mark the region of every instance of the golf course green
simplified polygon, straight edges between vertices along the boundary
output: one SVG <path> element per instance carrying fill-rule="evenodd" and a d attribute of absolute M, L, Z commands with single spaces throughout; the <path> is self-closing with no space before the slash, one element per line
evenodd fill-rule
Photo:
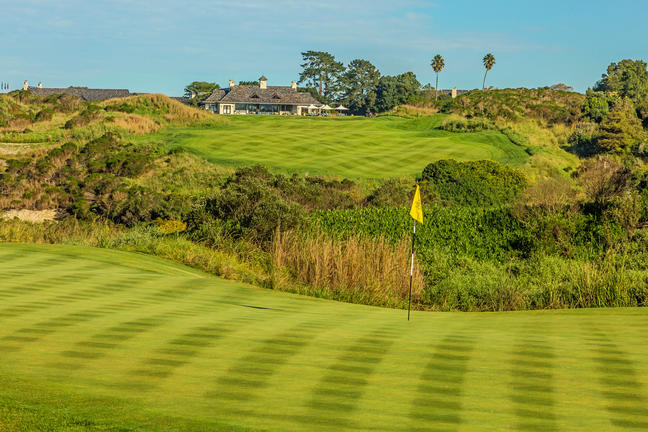
<path fill-rule="evenodd" d="M 490 313 L 446 313 L 414 312 L 408 323 L 406 312 L 323 300 L 264 290 L 210 276 L 180 265 L 144 255 L 78 246 L 0 244 L 0 431 L 518 431 L 623 431 L 648 430 L 648 312 L 644 309 L 612 309 Z"/>
<path fill-rule="evenodd" d="M 434 115 L 415 119 L 387 116 L 375 118 L 353 117 L 329 118 L 258 116 L 226 116 L 221 126 L 211 127 L 172 128 L 138 138 L 144 141 L 155 141 L 169 148 L 181 148 L 194 153 L 217 165 L 237 167 L 260 163 L 274 170 L 290 173 L 307 173 L 313 175 L 330 175 L 351 178 L 386 178 L 418 175 L 427 164 L 440 159 L 473 160 L 488 159 L 514 166 L 521 166 L 529 157 L 524 147 L 512 143 L 505 135 L 493 130 L 471 133 L 454 133 L 436 129 L 443 119 L 444 115 Z"/>

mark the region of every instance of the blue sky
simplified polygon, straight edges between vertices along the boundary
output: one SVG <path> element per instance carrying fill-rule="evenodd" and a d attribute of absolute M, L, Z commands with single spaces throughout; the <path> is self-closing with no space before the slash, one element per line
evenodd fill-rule
<path fill-rule="evenodd" d="M 302 50 L 321 50 L 330 52 L 346 63 L 355 58 L 370 60 L 384 75 L 413 71 L 422 83 L 433 82 L 435 76 L 429 65 L 431 58 L 438 52 L 446 58 L 446 67 L 440 76 L 440 88 L 476 88 L 481 86 L 483 70 L 480 58 L 492 51 L 497 61 L 486 82 L 497 87 L 536 87 L 563 82 L 581 91 L 594 84 L 610 62 L 628 58 L 648 60 L 645 28 L 648 17 L 648 4 L 638 0 L 599 1 L 563 0 L 526 1 L 420 0 L 325 0 L 314 2 L 299 0 L 188 0 L 184 1 L 154 0 L 0 0 L 0 81 L 9 82 L 13 90 L 26 79 L 32 84 L 42 81 L 45 87 L 89 86 L 95 88 L 127 88 L 133 91 L 180 95 L 184 86 L 194 80 L 214 81 L 226 87 L 228 80 L 255 80 L 263 73 L 272 85 L 286 85 L 298 76 Z"/>

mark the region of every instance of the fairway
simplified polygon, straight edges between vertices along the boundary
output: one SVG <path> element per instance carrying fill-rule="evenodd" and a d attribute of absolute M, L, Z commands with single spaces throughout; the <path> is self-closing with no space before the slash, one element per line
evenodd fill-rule
<path fill-rule="evenodd" d="M 353 305 L 263 290 L 213 277 L 164 260 L 136 254 L 74 246 L 0 244 L 0 431 L 64 430 L 69 431 L 438 431 L 621 431 L 648 430 L 648 313 L 642 309 L 577 310 L 500 313 L 443 313 L 415 312 L 409 323 L 404 311 Z"/>
<path fill-rule="evenodd" d="M 443 118 L 442 114 L 415 119 L 392 117 L 365 118 L 361 117 L 333 118 L 317 118 L 258 116 L 228 116 L 225 123 L 219 127 L 170 129 L 160 133 L 144 136 L 141 140 L 159 142 L 168 148 L 181 147 L 221 166 L 243 166 L 259 163 L 281 172 L 339 176 L 349 178 L 386 178 L 418 175 L 427 164 L 440 159 L 473 160 L 488 159 L 514 166 L 521 166 L 529 157 L 524 147 L 514 144 L 504 135 L 496 131 L 487 131 L 472 133 L 453 133 L 435 129 Z"/>

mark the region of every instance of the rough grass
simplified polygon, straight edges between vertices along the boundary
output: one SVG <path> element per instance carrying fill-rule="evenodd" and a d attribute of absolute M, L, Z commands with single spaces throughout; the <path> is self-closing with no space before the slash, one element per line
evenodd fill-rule
<path fill-rule="evenodd" d="M 107 111 L 113 111 L 145 115 L 155 119 L 163 119 L 167 124 L 180 125 L 193 125 L 202 123 L 206 125 L 227 123 L 227 120 L 220 117 L 215 117 L 209 112 L 185 105 L 162 94 L 146 94 L 122 98 L 110 99 L 102 102 L 100 105 Z"/>
<path fill-rule="evenodd" d="M 436 129 L 444 116 L 437 115 L 414 119 L 386 116 L 371 119 L 365 118 L 289 118 L 253 116 L 227 117 L 227 123 L 217 127 L 170 128 L 155 134 L 144 136 L 141 140 L 154 141 L 166 147 L 182 147 L 218 165 L 229 166 L 241 166 L 261 163 L 278 171 L 304 173 L 352 178 L 386 178 L 418 175 L 427 164 L 438 159 L 476 160 L 489 159 L 515 166 L 524 164 L 529 156 L 524 147 L 514 144 L 504 135 L 496 131 L 488 131 L 466 134 L 459 134 Z"/>
<path fill-rule="evenodd" d="M 410 261 L 410 239 L 403 239 L 395 245 L 383 238 L 376 239 L 353 236 L 343 241 L 334 239 L 323 234 L 317 235 L 305 235 L 295 232 L 277 232 L 273 244 L 273 255 L 274 265 L 278 268 L 287 268 L 294 278 L 310 287 L 311 291 L 323 291 L 328 298 L 342 299 L 354 303 L 401 307 L 407 304 L 409 289 L 409 273 L 403 270 L 408 268 Z M 414 270 L 413 285 L 413 296 L 415 304 L 419 302 L 424 286 L 424 277 L 417 260 Z"/>
<path fill-rule="evenodd" d="M 405 312 L 331 302 L 261 290 L 209 276 L 169 262 L 135 254 L 78 247 L 0 244 L 0 387 L 0 431 L 98 431 L 102 430 L 193 431 L 294 431 L 531 430 L 610 431 L 648 429 L 648 349 L 644 341 L 648 319 L 643 309 L 622 309 L 474 314 L 416 312 L 408 323 Z"/>

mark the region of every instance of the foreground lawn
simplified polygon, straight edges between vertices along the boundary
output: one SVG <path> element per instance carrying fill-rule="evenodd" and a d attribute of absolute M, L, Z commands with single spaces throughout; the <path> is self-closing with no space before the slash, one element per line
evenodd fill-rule
<path fill-rule="evenodd" d="M 418 175 L 428 163 L 441 159 L 473 160 L 488 159 L 515 166 L 521 166 L 529 157 L 524 148 L 514 144 L 504 135 L 493 130 L 475 133 L 452 133 L 435 129 L 442 119 L 442 114 L 413 120 L 396 117 L 313 118 L 258 116 L 228 116 L 222 126 L 211 128 L 192 128 L 170 129 L 158 134 L 146 135 L 141 140 L 158 142 L 171 148 L 180 147 L 195 153 L 216 164 L 227 166 L 239 166 L 261 163 L 276 170 L 292 173 L 308 173 L 312 175 L 331 175 L 352 178 L 382 178 Z"/>
<path fill-rule="evenodd" d="M 0 431 L 350 431 L 551 431 L 612 431 L 648 429 L 648 312 L 640 309 L 622 309 L 500 313 L 413 313 L 413 321 L 406 322 L 406 312 L 345 304 L 266 291 L 212 277 L 172 263 L 141 255 L 85 247 L 0 244 Z"/>

